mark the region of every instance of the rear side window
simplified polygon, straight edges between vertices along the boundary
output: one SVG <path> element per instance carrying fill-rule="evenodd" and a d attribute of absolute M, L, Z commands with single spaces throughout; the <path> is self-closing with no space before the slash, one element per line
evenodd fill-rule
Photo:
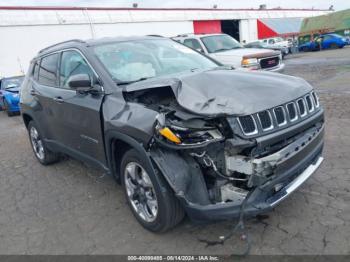
<path fill-rule="evenodd" d="M 56 86 L 58 85 L 58 81 L 57 74 L 58 66 L 59 54 L 57 53 L 55 54 L 49 55 L 42 58 L 40 63 L 38 81 L 40 84 L 50 86 Z"/>

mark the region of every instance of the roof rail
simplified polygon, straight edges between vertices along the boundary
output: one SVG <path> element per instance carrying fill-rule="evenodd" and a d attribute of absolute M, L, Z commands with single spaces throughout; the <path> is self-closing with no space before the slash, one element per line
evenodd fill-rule
<path fill-rule="evenodd" d="M 78 39 L 72 39 L 70 40 L 69 40 L 57 43 L 53 45 L 47 47 L 40 50 L 39 53 L 45 52 L 44 51 L 56 46 L 67 43 L 74 42 L 82 43 L 86 43 L 85 41 Z"/>
<path fill-rule="evenodd" d="M 163 37 L 165 36 L 154 34 L 149 34 L 151 35 L 147 35 L 145 36 L 156 37 Z"/>

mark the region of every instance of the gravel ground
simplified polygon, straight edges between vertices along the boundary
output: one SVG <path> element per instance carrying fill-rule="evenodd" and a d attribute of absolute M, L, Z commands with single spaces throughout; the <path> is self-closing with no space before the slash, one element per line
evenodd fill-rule
<path fill-rule="evenodd" d="M 207 225 L 195 225 L 186 220 L 173 230 L 164 234 L 154 234 L 145 230 L 136 222 L 127 206 L 120 186 L 111 178 L 72 159 L 68 159 L 47 167 L 41 166 L 34 157 L 20 116 L 9 118 L 0 111 L 0 254 L 199 254 L 229 254 L 243 251 L 244 244 L 237 235 L 222 245 L 208 247 L 197 239 L 217 240 L 219 236 L 225 234 L 232 226 L 232 221 Z M 350 48 L 337 50 L 300 54 L 287 57 L 285 73 L 303 77 L 313 84 L 319 93 L 326 112 L 327 125 L 326 129 L 325 160 L 321 168 L 298 191 L 263 218 L 248 220 L 246 224 L 252 243 L 251 254 L 350 254 L 350 156 Z"/>

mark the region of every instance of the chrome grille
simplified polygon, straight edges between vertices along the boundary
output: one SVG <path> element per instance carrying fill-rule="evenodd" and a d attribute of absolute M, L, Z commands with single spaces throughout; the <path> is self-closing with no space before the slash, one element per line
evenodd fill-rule
<path fill-rule="evenodd" d="M 305 98 L 309 112 L 312 112 L 314 109 L 314 105 L 311 99 L 310 95 L 307 95 Z"/>
<path fill-rule="evenodd" d="M 285 112 L 283 107 L 282 106 L 278 106 L 280 107 L 277 107 L 273 109 L 274 111 L 275 117 L 278 125 L 281 126 L 285 125 L 287 122 Z"/>
<path fill-rule="evenodd" d="M 250 135 L 257 134 L 258 132 L 257 128 L 256 123 L 252 115 L 247 115 L 249 116 L 242 116 L 238 118 L 241 128 L 245 135 Z"/>
<path fill-rule="evenodd" d="M 319 107 L 319 101 L 318 97 L 315 92 L 313 92 L 311 93 L 313 98 L 314 102 L 316 108 Z"/>
<path fill-rule="evenodd" d="M 315 111 L 319 106 L 319 101 L 317 96 L 313 91 L 303 97 L 291 102 L 272 108 L 268 110 L 261 111 L 257 113 L 252 115 L 242 116 L 238 117 L 238 121 L 241 128 L 244 134 L 248 136 L 257 134 L 260 132 L 266 132 L 286 126 L 295 122 L 301 121 L 301 118 Z M 258 121 L 259 127 L 257 124 Z"/>
<path fill-rule="evenodd" d="M 262 128 L 264 131 L 269 130 L 273 128 L 273 124 L 272 119 L 270 112 L 266 110 L 258 113 L 258 117 Z"/>
<path fill-rule="evenodd" d="M 307 114 L 304 100 L 302 98 L 297 101 L 299 112 L 301 117 L 305 116 Z"/>
<path fill-rule="evenodd" d="M 297 120 L 298 118 L 298 116 L 295 103 L 292 102 L 292 103 L 287 104 L 287 108 L 289 116 L 290 121 L 293 122 Z"/>
<path fill-rule="evenodd" d="M 280 62 L 279 60 L 280 60 L 278 56 L 274 56 L 276 57 L 270 57 L 261 59 L 260 62 L 260 67 L 263 69 L 267 69 L 272 68 L 278 66 Z"/>

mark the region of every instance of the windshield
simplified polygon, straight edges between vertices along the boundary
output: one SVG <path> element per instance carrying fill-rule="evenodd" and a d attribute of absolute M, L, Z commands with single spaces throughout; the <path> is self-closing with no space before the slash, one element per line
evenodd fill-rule
<path fill-rule="evenodd" d="M 259 48 L 263 47 L 263 44 L 260 42 L 253 42 L 246 44 L 245 47 L 250 48 Z"/>
<path fill-rule="evenodd" d="M 18 87 L 20 87 L 22 83 L 24 78 L 22 77 L 19 77 L 15 78 L 11 78 L 2 80 L 2 89 L 20 88 Z"/>
<path fill-rule="evenodd" d="M 282 39 L 284 38 L 277 37 L 276 36 L 275 41 L 276 43 L 281 42 L 285 41 Z"/>
<path fill-rule="evenodd" d="M 155 77 L 163 76 L 193 70 L 204 70 L 219 67 L 216 63 L 202 55 L 183 45 L 171 40 L 165 39 L 157 39 L 155 40 L 140 40 L 124 42 L 117 42 L 100 45 L 94 48 L 95 53 L 112 77 L 118 83 L 126 83 L 145 79 Z"/>
<path fill-rule="evenodd" d="M 203 43 L 207 49 L 209 53 L 213 53 L 218 52 L 230 50 L 240 48 L 242 48 L 242 45 L 233 38 L 230 36 L 226 35 L 222 34 L 224 35 L 216 35 L 201 37 L 201 39 Z"/>

